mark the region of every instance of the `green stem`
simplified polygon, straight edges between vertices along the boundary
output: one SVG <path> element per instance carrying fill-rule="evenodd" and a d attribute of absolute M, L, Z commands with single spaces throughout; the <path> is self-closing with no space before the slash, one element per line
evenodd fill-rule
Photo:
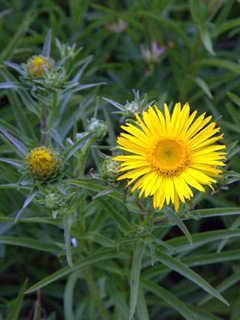
<path fill-rule="evenodd" d="M 84 267 L 83 270 L 84 276 L 92 296 L 93 301 L 97 308 L 102 319 L 108 319 L 108 316 L 106 311 L 102 300 L 101 299 L 98 288 L 93 276 L 91 266 L 87 266 L 89 267 Z"/>
<path fill-rule="evenodd" d="M 58 97 L 58 92 L 56 91 L 53 92 L 52 101 L 52 105 L 51 110 L 48 121 L 46 128 L 46 131 L 48 131 L 51 127 L 55 119 L 55 118 L 57 111 L 58 107 L 57 109 Z"/>
<path fill-rule="evenodd" d="M 78 164 L 77 166 L 75 175 L 80 178 L 83 177 L 84 173 L 84 170 L 87 156 L 90 149 L 95 139 L 92 136 L 85 144 L 80 155 L 79 156 L 78 160 Z"/>

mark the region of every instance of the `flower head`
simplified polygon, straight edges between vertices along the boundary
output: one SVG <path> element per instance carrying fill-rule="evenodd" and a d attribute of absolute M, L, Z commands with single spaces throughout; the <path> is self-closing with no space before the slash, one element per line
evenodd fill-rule
<path fill-rule="evenodd" d="M 211 187 L 216 182 L 215 178 L 219 176 L 222 171 L 217 167 L 226 165 L 222 162 L 225 158 L 225 154 L 222 150 L 226 148 L 224 145 L 213 144 L 217 141 L 223 138 L 223 134 L 216 135 L 220 130 L 213 121 L 210 125 L 211 116 L 205 117 L 205 113 L 195 119 L 197 111 L 194 111 L 190 116 L 190 109 L 189 104 L 185 104 L 181 109 L 181 104 L 177 102 L 171 116 L 166 103 L 164 106 L 164 115 L 156 106 L 142 112 L 143 120 L 136 114 L 137 121 L 133 124 L 129 123 L 121 127 L 128 133 L 122 133 L 118 139 L 119 148 L 131 153 L 131 155 L 123 155 L 113 158 L 117 161 L 122 161 L 121 165 L 120 172 L 128 171 L 117 179 L 129 179 L 128 185 L 135 183 L 131 190 L 141 189 L 140 196 L 144 194 L 145 197 L 152 195 L 154 208 L 162 208 L 165 202 L 169 204 L 171 200 L 174 205 L 177 212 L 179 208 L 179 199 L 183 202 L 193 196 L 192 187 L 200 191 L 205 191 L 204 186 L 206 185 Z"/>
<path fill-rule="evenodd" d="M 38 148 L 34 148 L 29 154 L 27 160 L 29 169 L 36 177 L 43 178 L 47 178 L 51 176 L 55 171 L 57 169 L 58 163 L 57 155 L 50 149 L 44 147 L 40 147 Z"/>
<path fill-rule="evenodd" d="M 43 56 L 39 55 L 40 56 L 34 56 L 29 59 L 27 64 L 26 67 L 27 74 L 32 78 L 41 78 L 46 72 L 46 70 L 51 70 L 53 67 L 53 60 Z"/>

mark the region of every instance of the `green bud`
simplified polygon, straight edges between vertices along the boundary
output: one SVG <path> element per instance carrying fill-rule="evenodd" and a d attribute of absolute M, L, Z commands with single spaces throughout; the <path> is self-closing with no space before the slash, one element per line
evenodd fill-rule
<path fill-rule="evenodd" d="M 88 121 L 88 132 L 94 132 L 95 134 L 95 138 L 101 140 L 107 133 L 107 128 L 106 123 L 102 120 L 101 120 L 94 118 L 90 118 L 92 119 Z"/>
<path fill-rule="evenodd" d="M 58 89 L 62 87 L 64 83 L 65 79 L 65 73 L 64 69 L 61 68 L 57 70 L 52 70 L 48 73 L 45 73 L 44 75 L 44 79 L 43 84 L 45 88 L 50 90 L 54 89 Z"/>
<path fill-rule="evenodd" d="M 59 193 L 51 193 L 46 196 L 45 203 L 46 207 L 52 209 L 56 210 L 57 209 L 63 205 L 63 196 Z"/>
<path fill-rule="evenodd" d="M 107 157 L 104 161 L 102 165 L 102 172 L 103 176 L 107 177 L 108 178 L 113 179 L 113 180 L 117 178 L 119 174 L 118 172 L 120 168 L 120 166 L 119 162 L 112 160 L 112 157 Z"/>

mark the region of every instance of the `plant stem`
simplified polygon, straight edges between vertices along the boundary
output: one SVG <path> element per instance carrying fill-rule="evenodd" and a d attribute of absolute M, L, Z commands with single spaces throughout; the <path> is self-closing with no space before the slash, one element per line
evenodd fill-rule
<path fill-rule="evenodd" d="M 84 276 L 88 286 L 94 302 L 97 308 L 102 319 L 108 319 L 108 316 L 103 303 L 101 299 L 97 285 L 92 274 L 92 270 L 91 266 L 87 266 L 89 267 L 84 267 L 83 270 Z"/>
<path fill-rule="evenodd" d="M 76 176 L 81 178 L 82 176 L 83 178 L 84 172 L 85 164 L 87 156 L 91 146 L 93 143 L 95 139 L 92 137 L 90 137 L 88 141 L 85 144 L 82 150 L 82 152 L 83 153 L 79 154 L 78 163 L 76 170 Z"/>
<path fill-rule="evenodd" d="M 48 121 L 46 128 L 46 131 L 48 131 L 51 127 L 54 121 L 56 114 L 58 107 L 57 109 L 58 97 L 58 91 L 54 91 L 52 95 L 52 105 L 51 110 Z"/>

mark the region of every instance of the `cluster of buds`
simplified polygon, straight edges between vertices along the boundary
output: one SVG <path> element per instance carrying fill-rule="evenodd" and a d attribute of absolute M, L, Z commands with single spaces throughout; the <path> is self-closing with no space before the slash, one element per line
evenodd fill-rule
<path fill-rule="evenodd" d="M 59 166 L 58 155 L 58 154 L 51 149 L 49 149 L 45 147 L 39 147 L 32 150 L 31 150 L 27 158 L 27 165 L 29 170 L 31 174 L 33 174 L 36 178 L 45 180 L 51 177 L 56 173 Z"/>
<path fill-rule="evenodd" d="M 88 120 L 87 130 L 88 132 L 92 132 L 94 133 L 94 137 L 98 140 L 104 139 L 103 138 L 107 133 L 107 128 L 106 123 L 102 120 L 101 120 L 94 118 L 90 118 L 92 119 Z"/>
<path fill-rule="evenodd" d="M 45 74 L 43 78 L 43 83 L 44 87 L 48 90 L 52 90 L 59 89 L 63 86 L 65 80 L 66 74 L 64 69 L 62 68 L 58 68 L 60 69 L 54 69 L 50 72 Z"/>
<path fill-rule="evenodd" d="M 26 72 L 28 77 L 32 79 L 44 78 L 42 77 L 48 72 L 52 70 L 54 65 L 54 61 L 50 58 L 45 57 L 41 55 L 37 56 L 34 56 L 29 59 L 26 66 Z"/>
<path fill-rule="evenodd" d="M 46 196 L 45 201 L 45 206 L 50 209 L 55 210 L 56 210 L 63 206 L 65 202 L 64 199 L 63 195 L 60 193 L 50 193 Z"/>
<path fill-rule="evenodd" d="M 69 44 L 61 43 L 57 38 L 56 40 L 56 44 L 60 52 L 62 58 L 69 56 L 72 57 L 76 52 L 76 43 L 74 43 L 71 47 Z M 77 50 L 77 51 L 81 50 L 81 48 Z"/>
<path fill-rule="evenodd" d="M 127 119 L 131 119 L 135 118 L 135 114 L 141 114 L 143 110 L 144 110 L 150 106 L 154 101 L 150 102 L 148 102 L 148 98 L 146 93 L 143 98 L 139 96 L 141 95 L 140 94 L 138 90 L 137 91 L 133 90 L 134 96 L 134 100 L 130 102 L 128 101 L 126 101 L 125 105 L 122 105 L 112 100 L 104 98 L 107 102 L 109 102 L 116 107 L 119 111 L 113 113 L 118 114 L 120 114 L 127 118 Z"/>

